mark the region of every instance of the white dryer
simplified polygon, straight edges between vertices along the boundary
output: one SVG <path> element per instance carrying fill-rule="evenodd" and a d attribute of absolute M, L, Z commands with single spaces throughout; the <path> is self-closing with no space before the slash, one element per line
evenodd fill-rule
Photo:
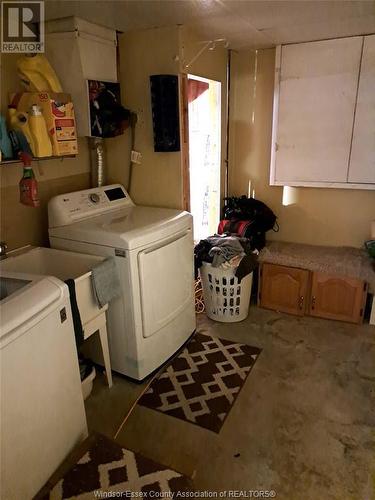
<path fill-rule="evenodd" d="M 102 256 L 114 256 L 122 288 L 122 296 L 112 301 L 108 311 L 108 326 L 111 362 L 114 370 L 137 380 L 141 380 L 160 366 L 179 349 L 195 329 L 192 216 L 187 212 L 172 209 L 136 206 L 122 185 L 116 184 L 57 196 L 49 201 L 49 239 L 52 247 Z"/>

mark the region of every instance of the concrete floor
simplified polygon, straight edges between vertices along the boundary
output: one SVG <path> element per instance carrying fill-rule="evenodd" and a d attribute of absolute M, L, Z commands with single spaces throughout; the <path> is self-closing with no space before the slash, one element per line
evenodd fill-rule
<path fill-rule="evenodd" d="M 136 384 L 116 375 L 114 388 L 107 390 L 102 375 L 96 382 L 92 396 L 86 402 L 89 427 L 113 438 L 118 433 L 116 439 L 119 443 L 192 477 L 196 490 L 275 490 L 277 500 L 369 500 L 375 498 L 375 328 L 368 325 L 358 326 L 306 317 L 299 318 L 260 309 L 252 305 L 248 320 L 235 324 L 214 323 L 204 315 L 198 316 L 198 331 L 263 348 L 263 350 L 235 403 L 221 431 L 217 434 L 183 421 L 137 405 L 119 432 L 124 417 L 147 384 Z"/>

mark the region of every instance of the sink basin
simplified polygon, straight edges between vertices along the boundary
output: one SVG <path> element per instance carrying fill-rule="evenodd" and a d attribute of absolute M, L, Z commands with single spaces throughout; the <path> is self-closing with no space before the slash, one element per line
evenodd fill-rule
<path fill-rule="evenodd" d="M 30 273 L 35 275 L 54 276 L 63 281 L 74 278 L 77 303 L 80 312 L 81 320 L 83 325 L 93 319 L 104 310 L 108 307 L 100 308 L 97 303 L 91 281 L 91 269 L 104 260 L 104 257 L 90 255 L 67 251 L 40 247 L 31 247 L 22 253 L 10 254 L 7 259 L 0 261 L 0 271 L 23 273 Z M 21 280 L 13 280 L 21 283 L 13 283 L 5 282 L 1 287 L 1 299 L 28 283 Z"/>
<path fill-rule="evenodd" d="M 28 280 L 23 280 L 14 278 L 10 278 L 1 276 L 0 279 L 0 300 L 2 300 L 8 297 L 25 286 L 31 282 Z"/>

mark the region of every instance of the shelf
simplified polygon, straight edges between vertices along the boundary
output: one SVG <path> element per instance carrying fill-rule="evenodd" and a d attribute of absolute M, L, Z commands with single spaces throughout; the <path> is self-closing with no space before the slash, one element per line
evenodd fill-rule
<path fill-rule="evenodd" d="M 65 155 L 63 156 L 53 156 L 43 157 L 39 158 L 35 157 L 32 158 L 32 161 L 39 161 L 54 160 L 58 160 L 71 159 L 76 158 L 77 155 Z M 11 159 L 13 160 L 8 160 L 0 161 L 0 166 L 4 165 L 19 164 L 23 164 L 22 160 L 18 159 Z"/>

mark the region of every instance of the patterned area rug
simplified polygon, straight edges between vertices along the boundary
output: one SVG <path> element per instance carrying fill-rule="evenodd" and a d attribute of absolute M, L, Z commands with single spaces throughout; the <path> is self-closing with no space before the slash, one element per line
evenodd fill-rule
<path fill-rule="evenodd" d="M 158 378 L 154 380 L 148 390 L 139 401 L 140 405 L 157 410 L 180 419 L 188 421 L 215 432 L 219 432 L 244 383 L 261 351 L 255 347 L 205 335 L 196 333 L 181 352 L 165 369 Z"/>
<path fill-rule="evenodd" d="M 145 497 L 162 498 L 160 494 L 172 493 L 193 491 L 192 484 L 189 478 L 175 471 L 122 447 L 104 436 L 96 434 L 87 439 L 76 452 L 71 455 L 36 496 L 33 500 L 66 500 L 70 499 L 85 500 L 91 500 L 95 498 L 105 498 L 120 497 L 119 492 L 129 492 L 123 497 Z"/>

